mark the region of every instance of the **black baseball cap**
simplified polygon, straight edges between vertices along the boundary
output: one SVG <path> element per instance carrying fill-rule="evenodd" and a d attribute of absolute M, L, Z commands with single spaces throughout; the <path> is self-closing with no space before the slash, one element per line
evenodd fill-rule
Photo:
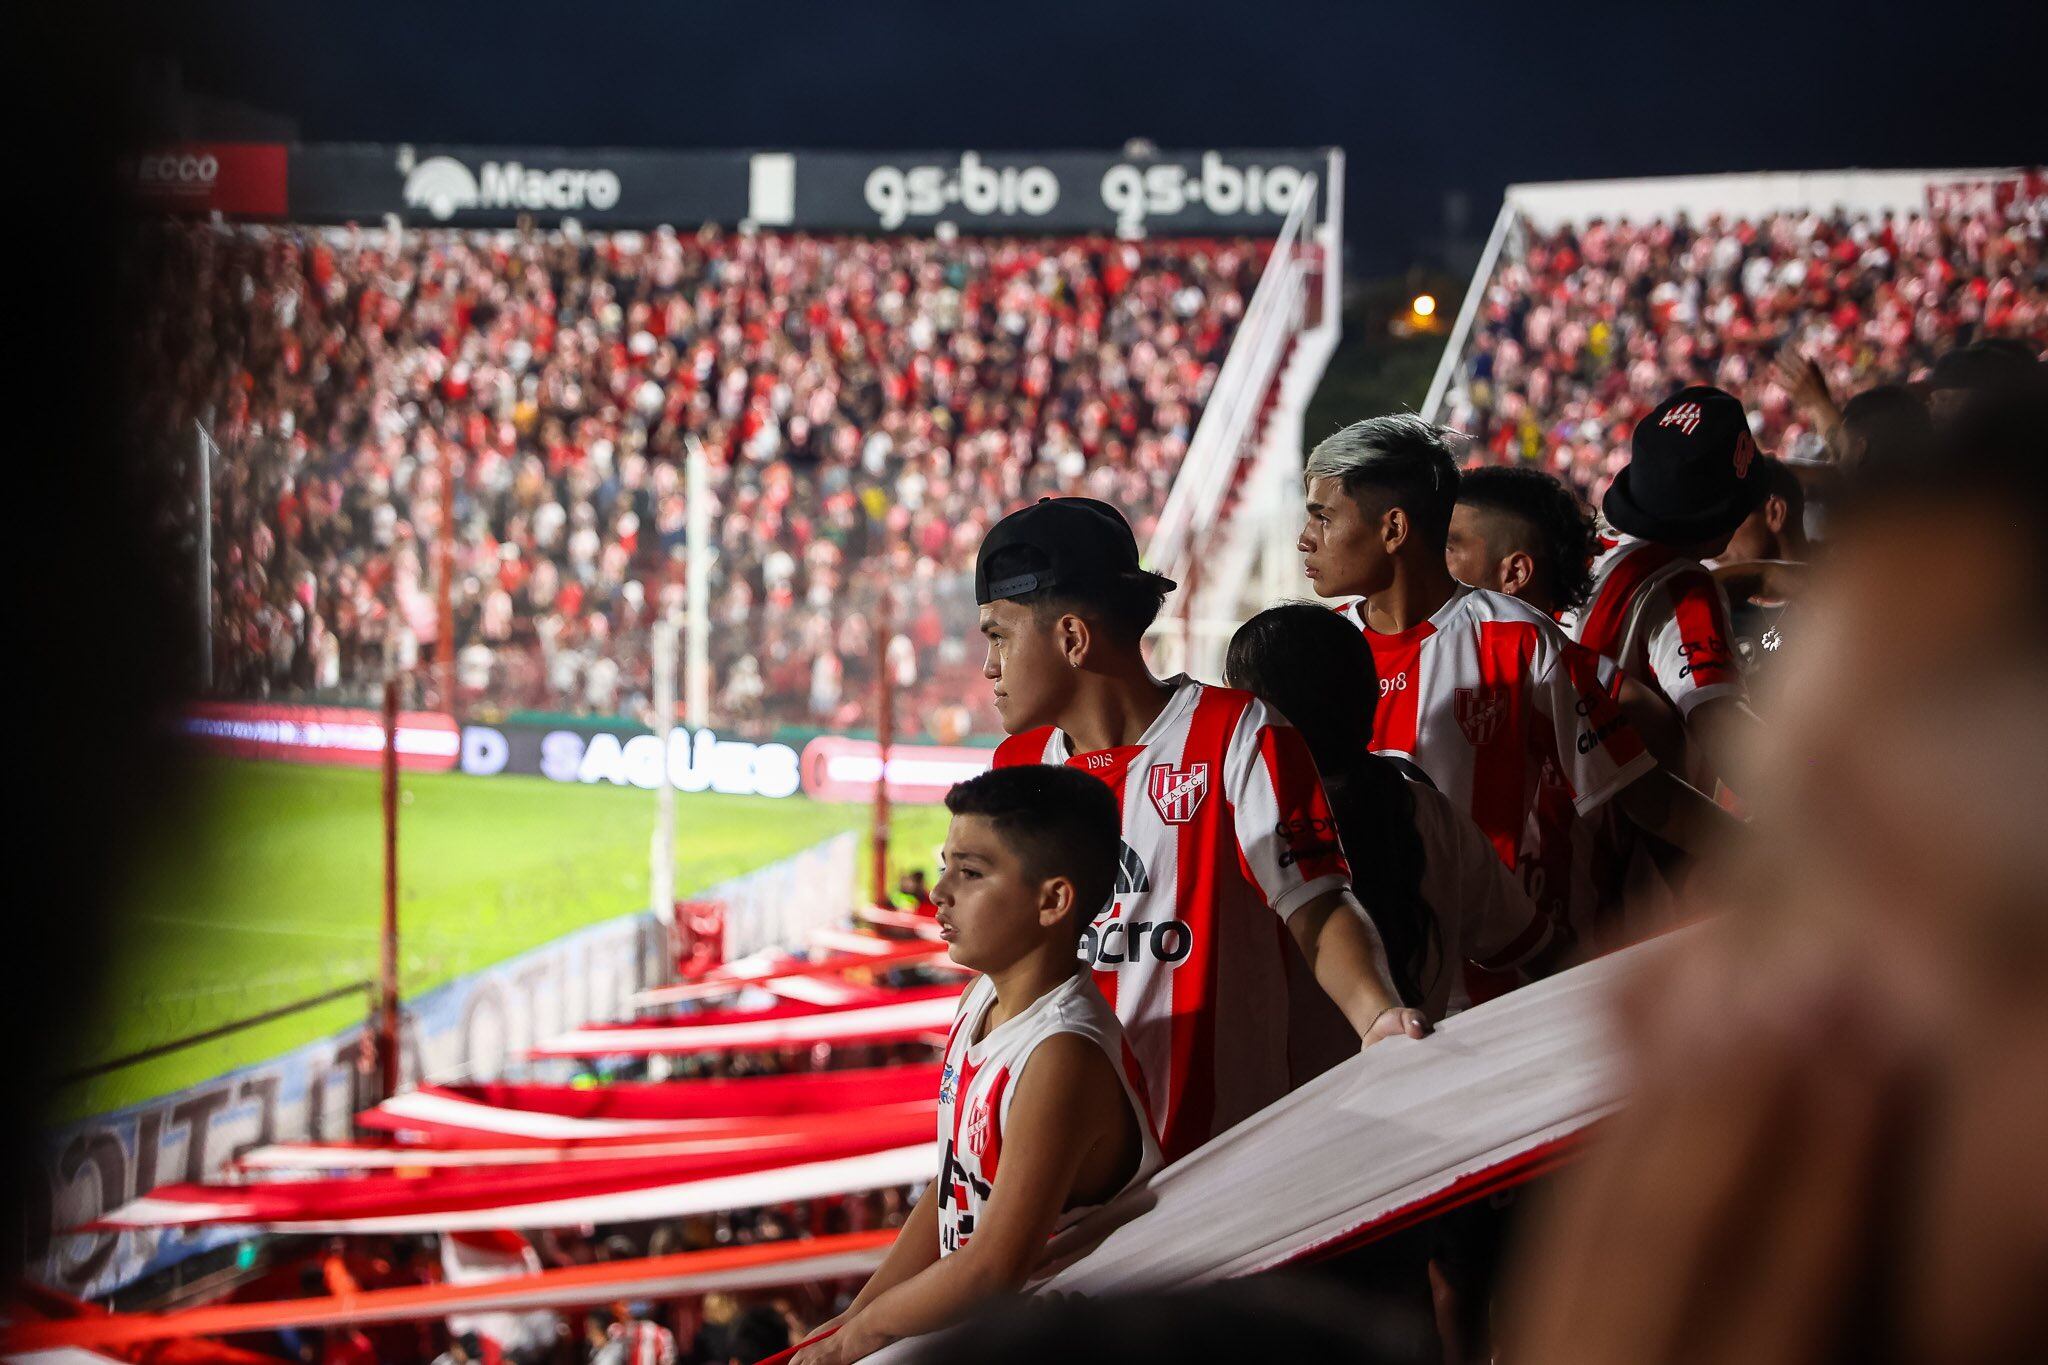
<path fill-rule="evenodd" d="M 1677 391 L 1645 416 L 1632 431 L 1630 463 L 1615 476 L 1601 508 L 1608 522 L 1621 532 L 1655 541 L 1680 544 L 1712 539 L 1734 531 L 1765 497 L 1767 480 L 1752 469 L 1758 453 L 1741 400 L 1714 386 L 1692 385 Z"/>
<path fill-rule="evenodd" d="M 1163 593 L 1176 589 L 1175 581 L 1142 569 L 1134 533 L 1122 514 L 1107 502 L 1083 497 L 1046 497 L 1003 518 L 986 534 L 978 552 L 975 579 L 976 602 L 979 606 L 1056 587 L 1072 589 L 1124 579 L 1146 581 Z M 987 564 L 999 551 L 1020 546 L 1036 551 L 1045 567 L 990 581 Z"/>

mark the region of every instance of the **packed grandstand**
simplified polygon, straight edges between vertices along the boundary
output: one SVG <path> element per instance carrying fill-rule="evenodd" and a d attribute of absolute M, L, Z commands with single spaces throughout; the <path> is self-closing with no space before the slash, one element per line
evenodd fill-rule
<path fill-rule="evenodd" d="M 1873 206 L 1816 203 L 1774 211 L 1760 177 L 1722 177 L 1670 183 L 1659 202 L 1658 182 L 1637 182 L 1617 212 L 1617 190 L 1601 186 L 1528 187 L 1503 215 L 1500 252 L 1474 289 L 1469 315 L 1440 375 L 1438 417 L 1472 436 L 1488 460 L 1534 464 L 1566 480 L 1597 506 L 1615 472 L 1627 461 L 1629 431 L 1675 385 L 1692 382 L 1716 385 L 1745 398 L 1762 448 L 1796 460 L 1825 460 L 1824 437 L 1776 362 L 1787 353 L 1815 362 L 1831 393 L 1845 397 L 1880 385 L 1922 380 L 1938 356 L 1985 337 L 2038 338 L 2048 327 L 2043 225 L 2048 189 L 2034 175 L 1999 181 L 1958 176 L 1962 184 L 1913 180 Z"/>
<path fill-rule="evenodd" d="M 390 675 L 413 678 L 415 704 L 465 715 L 522 709 L 646 719 L 655 693 L 649 630 L 684 597 L 685 457 L 702 450 L 716 501 L 711 656 L 716 724 L 739 735 L 871 727 L 875 670 L 895 670 L 899 721 L 938 743 L 998 731 L 976 633 L 976 556 L 990 527 L 1045 494 L 1085 494 L 1121 508 L 1142 547 L 1151 543 L 1273 251 L 1269 237 L 852 235 L 791 229 L 426 226 L 155 222 L 139 233 L 138 263 L 167 286 L 137 334 L 164 380 L 140 413 L 153 430 L 213 433 L 213 694 L 224 699 L 359 702 Z M 256 1227 L 337 1239 L 303 1257 L 299 1281 L 245 1284 L 243 1311 L 198 1309 L 188 1326 L 327 1360 L 650 1359 L 764 1358 L 845 1310 L 929 1177 L 933 1087 L 961 990 L 921 895 L 908 916 L 886 909 L 646 993 L 639 1018 L 593 1020 L 535 1048 L 511 1083 L 467 1076 L 383 1100 L 344 1145 L 275 1141 L 91 1215 L 88 1230 L 132 1236 L 194 1226 Z M 1791 204 L 1739 178 L 1652 195 L 1593 185 L 1511 199 L 1424 406 L 1473 440 L 1467 459 L 1545 468 L 1599 507 L 1641 421 L 1686 384 L 1714 384 L 1743 400 L 1757 445 L 1794 462 L 1832 461 L 1825 412 L 1785 356 L 1815 361 L 1829 406 L 1877 386 L 1921 382 L 1939 358 L 1990 338 L 2048 351 L 2048 185 L 2038 175 L 1956 173 Z M 1467 1042 L 1451 1061 L 1367 1053 L 1200 1147 L 1099 1245 L 1052 1269 L 1052 1289 L 1200 1282 L 1331 1255 L 1552 1169 L 1616 1099 L 1598 992 L 1626 954 L 1575 965 L 1529 955 L 1472 998 L 1520 984 L 1450 1028 Z M 444 650 L 434 600 L 434 541 L 453 517 L 456 696 L 437 696 L 425 664 Z M 1355 1107 L 1395 1095 L 1416 1132 L 1339 1133 L 1309 1106 Z M 1338 1138 L 1323 1188 L 1305 1192 L 1272 1152 Z M 101 1326 L 48 1341 L 141 1342 L 163 1325 Z M 736 1159 L 705 1134 L 722 1121 L 754 1147 Z M 587 1341 L 562 1344 L 563 1322 L 591 1307 Z M 314 1327 L 272 1300 L 318 1299 Z M 1493 1103 L 1510 1069 L 1521 1086 L 1515 1106 Z"/>
<path fill-rule="evenodd" d="M 742 735 L 779 724 L 847 729 L 872 725 L 878 591 L 898 584 L 901 709 L 942 741 L 995 728 L 969 647 L 968 577 L 981 535 L 1006 509 L 1048 493 L 1085 493 L 1126 508 L 1143 537 L 1164 501 L 1265 259 L 1258 241 L 857 238 L 777 233 L 164 226 L 150 229 L 151 266 L 172 284 L 147 326 L 150 354 L 179 359 L 146 419 L 165 431 L 205 422 L 226 453 L 216 491 L 215 679 L 223 695 L 276 700 L 359 697 L 437 649 L 431 548 L 441 514 L 440 448 L 453 450 L 459 695 L 446 705 L 643 716 L 651 700 L 647 626 L 683 592 L 685 516 L 681 474 L 686 436 L 702 444 L 717 501 L 712 660 L 719 722 Z"/>

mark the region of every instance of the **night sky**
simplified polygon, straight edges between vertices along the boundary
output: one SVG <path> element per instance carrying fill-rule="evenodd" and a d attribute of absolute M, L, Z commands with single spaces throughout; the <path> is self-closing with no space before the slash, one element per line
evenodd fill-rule
<path fill-rule="evenodd" d="M 1232 5 L 1101 3 L 601 3 L 460 5 L 364 0 L 344 6 L 245 0 L 171 13 L 135 9 L 133 42 L 179 58 L 187 87 L 297 118 L 304 139 L 678 147 L 1105 148 L 1141 135 L 1164 147 L 1343 145 L 1349 154 L 1348 217 L 1354 268 L 1377 273 L 1406 267 L 1443 232 L 1447 194 L 1467 196 L 1467 233 L 1483 236 L 1510 181 L 1746 170 L 2018 164 L 2048 162 L 2048 3 L 1799 6 L 1795 3 L 1430 5 L 1261 0 Z"/>

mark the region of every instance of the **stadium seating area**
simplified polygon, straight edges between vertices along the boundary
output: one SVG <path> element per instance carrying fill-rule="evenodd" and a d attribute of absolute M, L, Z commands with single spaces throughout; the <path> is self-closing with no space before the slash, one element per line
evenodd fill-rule
<path fill-rule="evenodd" d="M 187 432 L 204 420 L 225 452 L 214 482 L 215 690 L 234 697 L 365 697 L 387 673 L 434 656 L 433 543 L 445 506 L 440 459 L 453 457 L 459 704 L 635 715 L 650 693 L 647 624 L 684 590 L 684 437 L 702 440 L 716 497 L 712 659 L 717 723 L 740 734 L 789 723 L 844 728 L 870 723 L 879 593 L 890 589 L 903 722 L 941 738 L 992 727 L 970 621 L 972 551 L 990 522 L 1044 492 L 1087 492 L 1126 508 L 1143 539 L 1164 498 L 1264 260 L 1255 242 L 968 239 L 842 239 L 790 234 L 405 231 L 155 225 L 134 260 L 169 284 L 136 335 L 162 384 L 138 409 L 150 431 Z"/>
<path fill-rule="evenodd" d="M 1985 335 L 2048 338 L 2047 197 L 2021 195 L 2002 205 L 1986 201 L 1906 216 L 1859 217 L 1785 213 L 1749 219 L 1595 220 L 1546 231 L 1525 228 L 1487 281 L 1440 419 L 1475 435 L 1490 459 L 1539 461 L 1596 501 L 1626 459 L 1632 425 L 1678 384 L 1705 381 L 1745 397 L 1765 448 L 1784 455 L 1818 453 L 1819 439 L 1771 363 L 1788 346 L 1816 360 L 1837 399 L 1879 383 L 1911 381 L 1941 353 Z"/>

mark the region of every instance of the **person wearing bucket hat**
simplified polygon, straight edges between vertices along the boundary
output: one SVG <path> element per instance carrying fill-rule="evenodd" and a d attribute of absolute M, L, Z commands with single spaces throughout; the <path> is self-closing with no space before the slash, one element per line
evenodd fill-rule
<path fill-rule="evenodd" d="M 1742 403 L 1732 395 L 1712 386 L 1692 384 L 1673 393 L 1637 423 L 1632 434 L 1630 463 L 1617 474 L 1603 502 L 1603 526 L 1590 596 L 1568 623 L 1578 643 L 1614 661 L 1628 675 L 1650 685 L 1677 710 L 1703 760 L 1688 777 L 1711 789 L 1711 776 L 1729 771 L 1740 743 L 1758 722 L 1750 707 L 1725 593 L 1701 561 L 1723 553 L 1737 530 L 1766 497 L 1770 487 Z"/>
<path fill-rule="evenodd" d="M 1327 795 L 1302 736 L 1251 693 L 1150 673 L 1141 643 L 1173 581 L 1143 569 L 1133 531 L 1113 506 L 1084 498 L 1049 498 L 1015 512 L 989 530 L 976 563 L 976 593 L 988 677 L 1008 740 L 995 752 L 994 767 L 1062 763 L 1102 780 L 1118 795 L 1123 849 L 1114 895 L 1082 933 L 1081 950 L 1123 1025 L 1145 1082 L 1162 1152 L 1171 1162 L 1281 1096 L 1360 1044 L 1429 1032 L 1427 1016 L 1402 1004 L 1374 925 L 1357 902 Z"/>

